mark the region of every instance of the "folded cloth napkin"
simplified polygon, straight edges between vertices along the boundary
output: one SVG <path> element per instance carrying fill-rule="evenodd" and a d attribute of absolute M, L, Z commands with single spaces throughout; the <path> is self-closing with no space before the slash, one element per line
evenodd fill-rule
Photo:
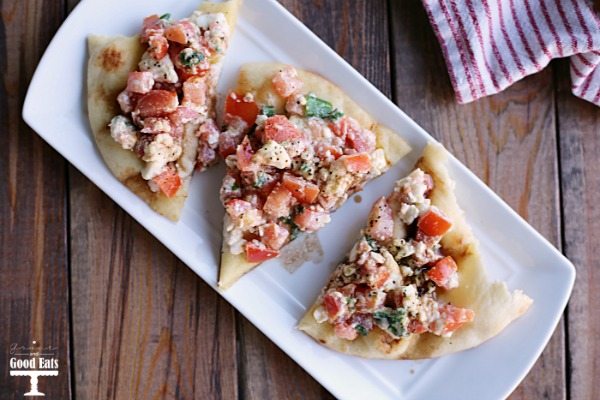
<path fill-rule="evenodd" d="M 591 1 L 581 0 L 422 0 L 436 35 L 439 40 L 458 102 L 467 103 L 487 95 L 495 94 L 526 76 L 541 70 L 555 57 L 570 57 L 572 91 L 575 95 L 600 106 L 600 18 L 595 12 Z"/>

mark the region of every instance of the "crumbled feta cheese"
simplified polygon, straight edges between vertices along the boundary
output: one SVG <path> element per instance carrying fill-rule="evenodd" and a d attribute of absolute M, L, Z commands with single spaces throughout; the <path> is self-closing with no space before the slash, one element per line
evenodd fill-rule
<path fill-rule="evenodd" d="M 328 319 L 328 315 L 324 307 L 323 306 L 319 306 L 314 310 L 313 315 L 314 318 L 317 323 L 322 323 L 327 321 Z"/>
<path fill-rule="evenodd" d="M 129 150 L 133 148 L 136 143 L 138 138 L 138 134 L 136 129 L 132 122 L 126 116 L 118 115 L 113 117 L 110 123 L 110 130 L 112 138 L 118 143 L 120 144 L 123 149 Z"/>
<path fill-rule="evenodd" d="M 373 177 L 380 175 L 387 170 L 387 161 L 385 157 L 385 153 L 383 149 L 376 149 L 370 154 L 371 158 L 371 169 L 370 173 Z"/>
<path fill-rule="evenodd" d="M 260 148 L 257 152 L 253 157 L 253 161 L 263 165 L 267 165 L 272 166 L 276 168 L 281 169 L 290 168 L 292 161 L 285 148 L 280 144 L 275 141 L 270 140 Z"/>
<path fill-rule="evenodd" d="M 141 61 L 138 64 L 140 71 L 146 71 L 151 72 L 153 77 L 156 82 L 161 82 L 174 83 L 178 82 L 178 76 L 170 57 L 166 56 L 159 60 L 154 59 L 147 51 L 143 54 Z"/>
<path fill-rule="evenodd" d="M 174 161 L 178 159 L 182 152 L 182 148 L 180 144 L 175 142 L 174 138 L 170 134 L 162 133 L 155 136 L 154 140 L 145 146 L 142 159 L 147 162 L 146 166 L 142 169 L 142 177 L 147 180 L 151 179 L 160 174 L 168 162 Z"/>

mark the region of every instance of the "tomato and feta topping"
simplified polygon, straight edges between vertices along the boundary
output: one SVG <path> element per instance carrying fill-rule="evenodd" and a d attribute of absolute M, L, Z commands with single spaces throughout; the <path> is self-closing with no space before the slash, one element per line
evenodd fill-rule
<path fill-rule="evenodd" d="M 109 125 L 112 138 L 124 149 L 134 151 L 144 163 L 141 174 L 152 191 L 161 193 L 168 197 L 175 196 L 182 184 L 182 180 L 191 174 L 193 167 L 189 161 L 180 162 L 180 157 L 184 154 L 183 147 L 195 135 L 199 141 L 196 168 L 203 169 L 215 163 L 218 153 L 220 131 L 216 125 L 214 112 L 212 108 L 215 77 L 212 73 L 211 68 L 228 46 L 230 28 L 223 13 L 202 13 L 196 10 L 190 17 L 177 21 L 171 20 L 170 15 L 153 15 L 144 19 L 140 39 L 146 49 L 138 64 L 138 69 L 129 73 L 126 87 L 116 98 L 121 113 L 113 117 Z"/>
<path fill-rule="evenodd" d="M 376 136 L 374 132 L 361 126 L 358 122 L 328 101 L 303 91 L 304 84 L 297 71 L 292 66 L 286 66 L 274 75 L 270 83 L 275 96 L 280 96 L 284 102 L 259 104 L 254 93 L 230 93 L 225 100 L 225 129 L 219 137 L 218 151 L 225 160 L 227 171 L 219 194 L 227 212 L 226 236 L 225 241 L 231 253 L 244 255 L 248 262 L 260 262 L 277 256 L 280 249 L 302 232 L 315 232 L 330 222 L 330 214 L 345 202 L 348 196 L 361 189 L 366 182 L 384 172 L 388 166 L 383 149 L 376 149 Z M 235 209 L 227 205 L 233 201 L 242 201 L 260 214 L 260 218 L 253 214 L 253 225 L 237 217 Z"/>
<path fill-rule="evenodd" d="M 440 300 L 439 293 L 456 288 L 460 285 L 457 262 L 450 256 L 445 255 L 440 243 L 443 236 L 452 229 L 452 221 L 432 204 L 428 196 L 434 185 L 433 179 L 419 168 L 396 183 L 393 193 L 376 201 L 369 216 L 367 227 L 363 230 L 361 239 L 356 243 L 345 260 L 337 267 L 319 299 L 318 305 L 312 315 L 318 323 L 332 323 L 336 337 L 347 340 L 354 340 L 360 336 L 366 336 L 376 327 L 393 339 L 405 338 L 415 334 L 429 333 L 447 338 L 464 324 L 472 321 L 475 317 L 474 312 Z"/>

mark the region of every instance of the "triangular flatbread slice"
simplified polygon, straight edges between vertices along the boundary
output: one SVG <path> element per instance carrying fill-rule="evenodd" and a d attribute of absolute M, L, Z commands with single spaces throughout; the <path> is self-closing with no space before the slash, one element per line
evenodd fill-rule
<path fill-rule="evenodd" d="M 202 169 L 215 162 L 219 130 L 215 123 L 215 88 L 220 74 L 221 64 L 231 38 L 242 0 L 231 0 L 222 2 L 203 2 L 190 17 L 179 21 L 172 20 L 169 14 L 145 17 L 141 34 L 133 37 L 118 36 L 112 37 L 90 35 L 88 39 L 89 57 L 87 83 L 87 101 L 89 118 L 95 141 L 107 165 L 117 178 L 158 212 L 172 220 L 178 220 L 188 193 L 188 186 L 195 167 Z"/>
<path fill-rule="evenodd" d="M 458 205 L 454 192 L 454 185 L 445 166 L 448 152 L 440 145 L 429 144 L 425 150 L 414 171 L 407 177 L 398 181 L 392 194 L 377 201 L 369 217 L 369 222 L 349 255 L 334 271 L 330 280 L 315 303 L 302 318 L 298 327 L 320 343 L 339 352 L 369 358 L 396 359 L 417 359 L 437 357 L 477 346 L 500 332 L 512 321 L 523 314 L 533 301 L 520 290 L 510 292 L 504 282 L 491 282 L 487 280 L 477 243 Z"/>
<path fill-rule="evenodd" d="M 237 86 L 226 99 L 225 118 L 226 130 L 221 134 L 219 150 L 227 165 L 227 172 L 221 190 L 221 199 L 226 210 L 224 224 L 219 286 L 226 288 L 263 261 L 275 257 L 299 232 L 315 232 L 329 221 L 329 215 L 343 204 L 350 195 L 362 189 L 364 184 L 380 175 L 407 153 L 411 148 L 395 133 L 378 123 L 339 88 L 321 76 L 278 63 L 251 63 L 241 68 Z"/>

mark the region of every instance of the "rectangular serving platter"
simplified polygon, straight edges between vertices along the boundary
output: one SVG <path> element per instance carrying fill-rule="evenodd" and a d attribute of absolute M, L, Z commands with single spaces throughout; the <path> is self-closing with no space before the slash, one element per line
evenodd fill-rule
<path fill-rule="evenodd" d="M 332 222 L 313 237 L 306 237 L 293 244 L 296 254 L 304 251 L 306 261 L 300 266 L 291 265 L 291 256 L 269 261 L 244 277 L 228 291 L 219 293 L 335 396 L 342 399 L 455 398 L 497 399 L 506 397 L 524 377 L 541 353 L 558 322 L 572 290 L 575 274 L 572 264 L 510 208 L 470 171 L 454 158 L 449 159 L 449 171 L 456 181 L 457 197 L 479 241 L 490 278 L 505 280 L 510 288 L 521 288 L 536 301 L 526 315 L 512 324 L 498 336 L 474 349 L 437 359 L 418 361 L 366 360 L 333 352 L 321 346 L 295 328 L 297 321 L 319 293 L 333 267 L 350 248 L 366 218 L 373 201 L 390 191 L 395 180 L 409 172 L 424 146 L 434 139 L 278 3 L 272 0 L 245 0 L 218 89 L 221 96 L 234 84 L 239 67 L 246 62 L 271 60 L 289 63 L 318 73 L 336 83 L 379 121 L 399 132 L 414 150 L 383 176 L 369 184 L 361 194 L 362 202 L 351 198 L 332 218 Z M 84 0 L 74 10 L 51 42 L 34 75 L 24 105 L 23 118 L 35 131 L 210 285 L 216 288 L 223 211 L 217 195 L 224 169 L 221 165 L 193 178 L 189 199 L 178 223 L 171 222 L 155 213 L 112 176 L 96 149 L 88 123 L 85 96 L 86 64 L 87 60 L 86 41 L 87 34 L 130 35 L 136 34 L 143 18 L 149 14 L 169 12 L 176 18 L 182 18 L 195 9 L 198 1 Z"/>

